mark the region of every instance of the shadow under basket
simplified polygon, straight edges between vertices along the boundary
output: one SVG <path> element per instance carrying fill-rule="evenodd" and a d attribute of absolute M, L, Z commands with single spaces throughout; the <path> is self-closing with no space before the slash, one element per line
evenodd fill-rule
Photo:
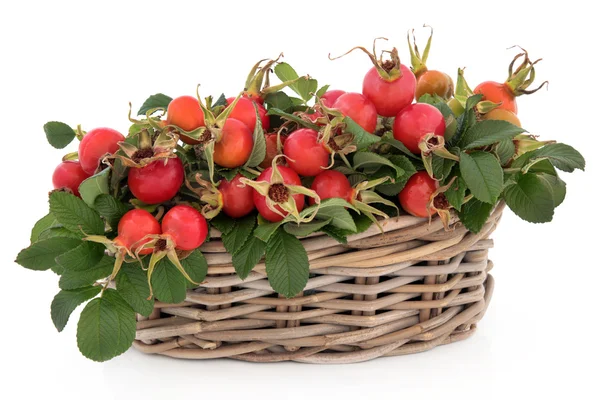
<path fill-rule="evenodd" d="M 374 226 L 362 233 L 349 237 L 346 246 L 327 236 L 313 236 L 302 239 L 310 260 L 310 279 L 304 291 L 294 298 L 287 299 L 277 295 L 267 281 L 264 263 L 258 264 L 244 282 L 237 277 L 231 264 L 231 258 L 217 236 L 201 248 L 209 263 L 207 279 L 196 289 L 189 290 L 185 302 L 178 304 L 157 303 L 150 318 L 138 317 L 135 347 L 142 352 L 186 359 L 228 358 L 256 362 L 294 361 L 308 363 L 334 364 L 361 362 L 384 356 L 393 356 L 421 352 L 470 337 L 486 310 L 493 292 L 494 280 L 489 273 L 493 265 L 488 259 L 488 250 L 494 245 L 489 237 L 496 227 L 505 206 L 501 203 L 496 208 L 481 231 L 475 234 L 469 232 L 453 217 L 450 231 L 446 231 L 440 219 L 426 220 L 409 216 L 402 216 L 383 221 L 384 235 Z"/>

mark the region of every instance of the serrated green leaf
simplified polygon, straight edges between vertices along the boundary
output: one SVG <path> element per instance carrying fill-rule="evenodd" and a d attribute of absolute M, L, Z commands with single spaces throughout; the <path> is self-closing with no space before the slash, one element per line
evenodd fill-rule
<path fill-rule="evenodd" d="M 519 217 L 529 222 L 536 223 L 550 222 L 553 217 L 555 205 L 554 204 L 554 197 L 552 191 L 540 177 L 531 173 L 520 176 L 515 183 L 509 186 L 504 190 L 503 197 L 511 210 Z"/>
<path fill-rule="evenodd" d="M 319 210 L 316 216 L 317 219 L 329 221 L 329 224 L 340 229 L 343 229 L 352 232 L 356 232 L 356 226 L 354 221 L 352 217 L 348 211 L 343 207 L 326 207 Z"/>
<path fill-rule="evenodd" d="M 420 157 L 419 157 L 411 152 L 403 143 L 393 138 L 387 137 L 385 137 L 381 139 L 381 143 L 387 144 L 395 148 L 414 160 L 420 160 Z"/>
<path fill-rule="evenodd" d="M 566 172 L 572 172 L 576 169 L 585 170 L 585 160 L 581 154 L 577 150 L 570 146 L 562 143 L 551 143 L 541 148 L 525 154 L 515 160 L 513 167 L 521 168 L 540 159 L 547 159 L 557 168 Z"/>
<path fill-rule="evenodd" d="M 512 139 L 517 135 L 527 131 L 506 121 L 498 120 L 484 120 L 476 123 L 465 132 L 460 142 L 460 147 L 466 149 L 472 149 L 489 145 L 508 139 Z"/>
<path fill-rule="evenodd" d="M 362 233 L 368 229 L 373 225 L 373 221 L 367 216 L 363 214 L 353 213 L 352 212 L 352 216 L 356 226 L 356 231 L 354 234 Z"/>
<path fill-rule="evenodd" d="M 404 174 L 400 178 L 396 178 L 394 183 L 386 183 L 376 186 L 375 190 L 380 193 L 387 196 L 396 196 L 404 187 L 411 176 L 416 173 L 416 169 L 411 161 L 407 157 L 400 155 L 391 155 L 389 160 L 404 170 Z M 370 178 L 375 179 L 385 176 L 393 177 L 392 175 L 385 173 L 384 168 L 383 168 Z"/>
<path fill-rule="evenodd" d="M 15 262 L 24 267 L 32 270 L 36 270 L 40 271 L 47 270 L 57 265 L 55 259 L 62 254 L 67 252 L 81 244 L 81 240 L 70 238 L 57 237 L 45 240 L 37 241 L 27 248 L 22 250 L 18 255 Z"/>
<path fill-rule="evenodd" d="M 265 158 L 266 154 L 266 142 L 260 116 L 256 104 L 252 104 L 254 105 L 256 120 L 254 129 L 253 134 L 253 147 L 250 155 L 244 166 L 251 167 L 255 167 L 259 165 Z"/>
<path fill-rule="evenodd" d="M 303 290 L 308 281 L 309 275 L 309 263 L 307 254 L 301 242 L 295 237 L 281 229 L 274 235 L 272 235 L 267 244 L 266 251 L 266 258 L 265 262 L 268 279 L 271 286 L 276 292 L 283 295 L 287 298 L 291 298 Z"/>
<path fill-rule="evenodd" d="M 172 100 L 172 98 L 161 93 L 156 94 L 152 95 L 145 100 L 142 106 L 139 110 L 137 115 L 143 115 L 145 116 L 148 111 L 152 109 L 161 107 L 166 109 Z"/>
<path fill-rule="evenodd" d="M 130 210 L 130 206 L 121 202 L 115 198 L 111 196 L 106 194 L 102 194 L 96 198 L 94 203 L 94 207 L 99 214 L 106 219 L 112 230 L 116 232 L 118 223 L 122 217 L 126 212 Z"/>
<path fill-rule="evenodd" d="M 289 96 L 285 93 L 281 91 L 273 93 L 267 94 L 265 98 L 265 103 L 271 107 L 279 109 L 285 112 L 289 112 L 294 105 L 292 101 Z"/>
<path fill-rule="evenodd" d="M 389 159 L 377 154 L 368 152 L 359 152 L 354 155 L 353 162 L 353 166 L 355 170 L 372 166 L 377 166 L 379 167 L 383 165 L 387 166 L 393 169 L 396 173 L 394 179 L 402 177 L 404 174 L 404 170 L 395 164 Z"/>
<path fill-rule="evenodd" d="M 317 91 L 318 84 L 315 79 L 301 79 L 291 85 L 290 84 L 290 88 L 300 96 L 304 101 L 308 101 L 312 98 L 314 93 Z M 274 69 L 274 71 L 278 78 L 283 82 L 289 81 L 298 78 L 298 74 L 296 72 L 289 64 L 282 62 L 277 65 Z"/>
<path fill-rule="evenodd" d="M 85 271 L 95 266 L 102 258 L 104 254 L 104 245 L 97 243 L 84 241 L 76 247 L 56 257 L 56 263 L 68 271 Z"/>
<path fill-rule="evenodd" d="M 351 133 L 354 137 L 354 143 L 357 147 L 358 151 L 364 149 L 375 143 L 379 142 L 381 139 L 380 137 L 369 132 L 365 130 L 359 125 L 349 117 L 345 117 L 343 121 L 344 121 L 346 127 L 344 131 L 347 133 Z"/>
<path fill-rule="evenodd" d="M 151 314 L 154 308 L 154 299 L 148 300 L 150 293 L 146 274 L 142 269 L 140 263 L 134 263 L 130 264 L 123 264 L 115 280 L 117 290 L 122 297 L 129 305 L 137 313 L 147 317 Z"/>
<path fill-rule="evenodd" d="M 229 217 L 223 213 L 221 213 L 209 221 L 211 222 L 209 223 L 223 234 L 229 234 L 233 228 L 235 224 L 235 220 Z"/>
<path fill-rule="evenodd" d="M 283 221 L 272 223 L 265 220 L 261 221 L 259 216 L 259 222 L 255 229 L 253 233 L 254 236 L 265 242 L 267 242 L 272 235 L 276 232 L 278 228 L 282 225 Z"/>
<path fill-rule="evenodd" d="M 503 172 L 498 160 L 492 154 L 479 151 L 468 154 L 464 152 L 460 154 L 460 173 L 471 192 L 476 198 L 486 203 L 494 204 L 502 191 L 503 185 Z"/>
<path fill-rule="evenodd" d="M 564 200 L 566 196 L 566 183 L 561 179 L 557 176 L 552 175 L 544 173 L 536 174 L 546 185 L 552 193 L 554 202 L 554 208 L 558 207 Z"/>
<path fill-rule="evenodd" d="M 458 176 L 452 184 L 444 193 L 448 201 L 452 207 L 459 211 L 462 209 L 462 204 L 465 198 L 466 188 L 466 184 L 462 178 L 463 177 Z"/>
<path fill-rule="evenodd" d="M 330 225 L 329 225 L 322 227 L 321 231 L 325 233 L 330 237 L 342 244 L 346 245 L 347 241 L 348 231 L 341 229 L 335 227 Z"/>
<path fill-rule="evenodd" d="M 472 199 L 463 205 L 461 211 L 459 211 L 459 218 L 466 228 L 473 233 L 478 233 L 485 224 L 495 206 L 492 204 L 482 202 L 476 199 Z"/>
<path fill-rule="evenodd" d="M 232 256 L 232 262 L 238 276 L 242 279 L 246 279 L 249 274 L 264 255 L 266 247 L 266 243 L 254 235 L 247 240 L 237 253 Z"/>
<path fill-rule="evenodd" d="M 213 110 L 218 107 L 227 105 L 227 99 L 224 93 L 223 92 L 213 104 L 212 103 L 212 108 Z"/>
<path fill-rule="evenodd" d="M 440 157 L 434 154 L 432 156 L 432 169 L 434 177 L 438 180 L 444 181 L 450 174 L 457 161 Z"/>
<path fill-rule="evenodd" d="M 151 278 L 151 283 L 155 297 L 160 301 L 167 303 L 179 303 L 184 301 L 186 297 L 186 279 L 167 258 L 164 258 L 157 263 Z"/>
<path fill-rule="evenodd" d="M 94 299 L 88 303 L 82 312 L 77 329 L 77 341 L 79 349 L 84 356 L 94 361 L 105 361 L 124 353 L 131 345 L 135 339 L 136 325 L 135 313 L 116 291 L 112 289 L 107 289 L 102 296 Z"/>
<path fill-rule="evenodd" d="M 43 128 L 47 138 L 49 144 L 58 149 L 63 149 L 72 142 L 75 137 L 75 131 L 71 127 L 64 123 L 56 121 L 52 121 L 46 123 Z"/>
<path fill-rule="evenodd" d="M 184 259 L 180 260 L 182 266 L 186 272 L 194 282 L 201 283 L 206 277 L 208 270 L 208 265 L 206 260 L 204 256 L 200 250 L 195 250 Z M 194 288 L 198 286 L 193 283 L 189 281 L 186 278 L 186 284 L 187 288 Z"/>
<path fill-rule="evenodd" d="M 80 236 L 75 233 L 70 231 L 64 227 L 58 226 L 59 227 L 54 227 L 46 230 L 41 233 L 38 239 L 39 241 L 48 239 L 56 237 L 63 237 L 76 239 L 80 240 Z"/>
<path fill-rule="evenodd" d="M 284 119 L 295 122 L 301 126 L 318 131 L 319 130 L 319 126 L 303 119 L 295 115 L 285 112 L 282 110 L 273 107 L 268 110 L 268 115 L 273 115 L 278 116 Z"/>
<path fill-rule="evenodd" d="M 539 173 L 543 173 L 555 176 L 557 176 L 557 172 L 556 169 L 551 162 L 547 159 L 536 159 L 534 164 L 528 167 L 528 172 L 539 174 Z"/>
<path fill-rule="evenodd" d="M 477 121 L 476 113 L 473 108 L 467 108 L 466 111 L 457 118 L 457 129 L 455 134 L 448 143 L 448 146 L 454 146 L 461 141 L 461 139 L 465 132 L 474 125 Z"/>
<path fill-rule="evenodd" d="M 223 244 L 230 254 L 235 254 L 240 249 L 247 239 L 251 236 L 256 224 L 256 216 L 252 214 L 240 219 L 235 220 L 234 226 L 228 234 L 223 234 L 222 238 Z"/>
<path fill-rule="evenodd" d="M 95 203 L 96 198 L 101 195 L 107 195 L 109 192 L 109 175 L 110 169 L 105 169 L 95 175 L 88 178 L 81 183 L 79 187 L 79 192 L 83 200 L 88 206 L 93 208 Z"/>
<path fill-rule="evenodd" d="M 89 286 L 73 290 L 61 290 L 54 298 L 51 304 L 51 317 L 56 329 L 60 332 L 63 330 L 67 323 L 71 314 L 80 304 L 96 296 L 101 291 L 101 287 L 97 286 Z"/>
<path fill-rule="evenodd" d="M 500 161 L 501 165 L 506 165 L 512 158 L 515 154 L 516 150 L 513 140 L 509 139 L 506 139 L 499 142 L 495 147 L 495 151 Z"/>
<path fill-rule="evenodd" d="M 283 225 L 285 231 L 288 233 L 297 237 L 304 237 L 318 231 L 322 228 L 330 223 L 332 219 L 320 220 L 315 219 L 315 220 L 305 223 L 298 224 L 294 222 L 289 222 Z"/>
<path fill-rule="evenodd" d="M 53 227 L 59 226 L 57 219 L 50 213 L 45 216 L 36 222 L 31 232 L 30 238 L 30 242 L 33 243 L 39 240 L 40 234 L 45 231 Z"/>
<path fill-rule="evenodd" d="M 101 279 L 108 277 L 111 273 L 114 267 L 115 259 L 106 255 L 105 254 L 99 262 L 88 270 L 78 271 L 64 271 L 61 275 L 59 283 L 59 288 L 66 290 L 72 290 L 91 285 Z"/>
<path fill-rule="evenodd" d="M 102 235 L 104 232 L 104 224 L 96 211 L 90 208 L 79 198 L 70 193 L 54 191 L 50 195 L 50 211 L 57 219 L 60 224 L 71 231 L 76 233 L 82 237 L 89 235 Z"/>

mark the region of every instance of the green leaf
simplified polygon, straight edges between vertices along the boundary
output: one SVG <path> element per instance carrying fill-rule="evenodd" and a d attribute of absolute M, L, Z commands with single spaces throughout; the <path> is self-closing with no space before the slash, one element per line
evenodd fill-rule
<path fill-rule="evenodd" d="M 485 224 L 491 213 L 495 205 L 482 202 L 476 199 L 472 199 L 463 205 L 461 211 L 459 211 L 459 217 L 461 221 L 470 232 L 478 233 Z"/>
<path fill-rule="evenodd" d="M 130 208 L 128 205 L 121 202 L 112 196 L 105 194 L 101 194 L 96 198 L 94 203 L 94 207 L 99 214 L 106 219 L 112 230 L 116 232 L 118 223 L 122 217 Z"/>
<path fill-rule="evenodd" d="M 348 211 L 343 207 L 326 207 L 324 208 L 320 208 L 317 214 L 316 218 L 319 219 L 329 221 L 329 224 L 337 228 L 347 230 L 352 232 L 356 232 L 356 226 L 354 221 L 352 217 Z"/>
<path fill-rule="evenodd" d="M 58 149 L 62 149 L 69 145 L 75 137 L 75 131 L 71 127 L 64 123 L 55 121 L 51 121 L 46 123 L 43 128 L 45 132 L 48 141 L 51 146 Z"/>
<path fill-rule="evenodd" d="M 252 151 L 249 157 L 244 166 L 253 167 L 257 166 L 265 159 L 266 153 L 266 144 L 264 132 L 261 121 L 256 104 L 253 104 L 255 109 L 255 113 L 256 119 L 255 125 L 253 133 L 253 146 Z"/>
<path fill-rule="evenodd" d="M 107 195 L 109 192 L 109 175 L 110 169 L 105 169 L 95 175 L 88 178 L 81 183 L 79 187 L 79 191 L 82 199 L 88 206 L 93 208 L 96 198 L 101 195 Z"/>
<path fill-rule="evenodd" d="M 403 143 L 395 139 L 389 137 L 385 137 L 381 139 L 381 143 L 387 144 L 395 148 L 403 153 L 407 156 L 415 160 L 420 160 L 420 157 L 419 157 L 411 152 Z"/>
<path fill-rule="evenodd" d="M 97 243 L 84 241 L 76 247 L 56 257 L 56 263 L 68 271 L 85 271 L 95 266 L 102 258 L 104 254 L 104 245 Z"/>
<path fill-rule="evenodd" d="M 80 235 L 81 237 L 89 235 L 102 235 L 104 232 L 104 224 L 96 211 L 90 208 L 79 198 L 70 193 L 54 191 L 50 195 L 50 212 L 57 218 L 58 222 L 71 231 Z"/>
<path fill-rule="evenodd" d="M 305 223 L 298 224 L 294 222 L 289 222 L 284 225 L 284 230 L 288 233 L 297 237 L 304 237 L 309 235 L 319 230 L 330 223 L 332 219 L 322 220 L 316 220 Z"/>
<path fill-rule="evenodd" d="M 206 260 L 204 256 L 201 251 L 196 249 L 191 253 L 184 259 L 180 260 L 180 262 L 186 272 L 194 282 L 201 283 L 206 277 L 208 270 L 208 265 Z M 194 288 L 198 286 L 193 283 L 189 281 L 186 278 L 186 286 L 189 288 Z"/>
<path fill-rule="evenodd" d="M 282 225 L 283 221 L 272 223 L 265 220 L 261 220 L 259 216 L 259 222 L 254 231 L 253 235 L 258 238 L 264 242 L 267 242 L 270 238 L 276 231 Z"/>
<path fill-rule="evenodd" d="M 481 94 L 474 94 L 467 99 L 465 105 L 465 109 L 471 109 L 476 106 L 479 102 L 483 100 L 483 95 Z"/>
<path fill-rule="evenodd" d="M 349 117 L 345 117 L 343 120 L 346 126 L 344 131 L 347 133 L 351 133 L 354 137 L 354 143 L 357 147 L 358 151 L 364 149 L 375 143 L 379 142 L 381 139 L 380 137 L 369 132 L 365 130 L 359 125 Z"/>
<path fill-rule="evenodd" d="M 292 101 L 286 93 L 279 91 L 280 92 L 271 93 L 267 94 L 264 100 L 270 107 L 279 109 L 285 112 L 289 112 L 294 105 Z"/>
<path fill-rule="evenodd" d="M 544 173 L 538 174 L 537 175 L 546 185 L 551 191 L 554 202 L 554 208 L 558 207 L 564 200 L 566 196 L 566 183 L 561 179 L 557 176 Z"/>
<path fill-rule="evenodd" d="M 152 95 L 145 100 L 142 106 L 139 110 L 137 115 L 143 115 L 145 116 L 148 111 L 152 109 L 161 107 L 166 109 L 172 100 L 172 98 L 161 93 L 156 94 Z"/>
<path fill-rule="evenodd" d="M 316 92 L 316 96 L 320 98 L 321 97 L 327 92 L 330 86 L 331 85 L 324 85 Z"/>
<path fill-rule="evenodd" d="M 36 222 L 31 232 L 30 238 L 30 242 L 33 243 L 39 240 L 40 234 L 45 231 L 53 227 L 59 226 L 59 224 L 55 217 L 51 214 L 48 214 Z"/>
<path fill-rule="evenodd" d="M 81 314 L 77 329 L 77 341 L 79 349 L 84 356 L 94 361 L 105 361 L 124 353 L 132 345 L 136 331 L 136 320 L 135 313 L 116 291 L 112 289 L 107 289 L 102 296 L 94 299 L 87 304 Z"/>
<path fill-rule="evenodd" d="M 537 158 L 534 163 L 529 167 L 527 172 L 536 173 L 536 174 L 543 173 L 555 176 L 557 176 L 557 172 L 556 169 L 551 162 L 547 159 L 543 159 Z"/>
<path fill-rule="evenodd" d="M 98 263 L 89 269 L 81 271 L 64 271 L 61 276 L 59 283 L 59 288 L 66 290 L 72 290 L 91 285 L 101 279 L 108 277 L 111 273 L 114 267 L 115 259 L 106 255 L 105 254 Z"/>
<path fill-rule="evenodd" d="M 266 251 L 266 270 L 269 282 L 272 288 L 278 293 L 283 295 L 287 298 L 291 298 L 303 290 L 308 281 L 309 275 L 309 263 L 307 254 L 301 242 L 295 237 L 281 229 L 274 235 L 272 235 L 267 244 Z"/>
<path fill-rule="evenodd" d="M 57 237 L 45 240 L 37 241 L 27 248 L 22 250 L 18 255 L 15 262 L 24 267 L 32 270 L 36 270 L 40 271 L 47 270 L 57 265 L 55 259 L 59 256 L 78 246 L 82 242 L 78 239 Z"/>
<path fill-rule="evenodd" d="M 266 243 L 257 237 L 252 235 L 244 244 L 237 253 L 234 254 L 232 258 L 232 262 L 238 276 L 242 279 L 246 279 L 249 274 L 262 258 L 265 252 L 266 247 Z"/>
<path fill-rule="evenodd" d="M 210 220 L 210 224 L 224 235 L 230 233 L 233 229 L 235 225 L 235 220 L 229 217 L 222 212 L 218 215 Z"/>
<path fill-rule="evenodd" d="M 464 201 L 466 190 L 466 184 L 462 178 L 462 177 L 458 176 L 452 184 L 444 193 L 448 201 L 452 207 L 459 211 L 461 210 L 463 201 Z"/>
<path fill-rule="evenodd" d="M 503 172 L 498 160 L 492 154 L 478 151 L 468 154 L 463 152 L 460 156 L 460 172 L 467 186 L 475 197 L 480 200 L 487 203 L 494 204 L 502 191 L 503 185 Z"/>
<path fill-rule="evenodd" d="M 443 181 L 448 177 L 457 161 L 449 159 L 440 157 L 434 154 L 432 156 L 432 162 L 433 174 L 436 179 Z"/>
<path fill-rule="evenodd" d="M 96 296 L 101 291 L 101 287 L 97 286 L 89 286 L 73 290 L 61 290 L 54 298 L 51 304 L 51 317 L 56 329 L 60 332 L 63 330 L 67 323 L 71 314 L 80 304 Z"/>
<path fill-rule="evenodd" d="M 223 92 L 213 104 L 212 103 L 212 108 L 213 110 L 218 107 L 227 105 L 227 99 L 224 93 Z"/>
<path fill-rule="evenodd" d="M 489 145 L 508 139 L 512 139 L 517 135 L 527 131 L 506 121 L 498 120 L 484 120 L 476 123 L 465 132 L 460 142 L 460 147 L 466 149 L 472 149 Z"/>
<path fill-rule="evenodd" d="M 134 311 L 146 317 L 150 315 L 154 308 L 154 299 L 147 300 L 150 294 L 146 273 L 142 269 L 140 263 L 132 263 L 130 264 L 123 264 L 115 280 L 117 290 L 122 297 Z"/>
<path fill-rule="evenodd" d="M 553 193 L 542 178 L 532 173 L 528 173 L 519 177 L 516 183 L 509 186 L 504 190 L 503 196 L 507 204 L 514 213 L 521 218 L 529 222 L 536 223 L 551 222 L 553 215 L 555 206 Z"/>
<path fill-rule="evenodd" d="M 528 163 L 532 163 L 537 160 L 542 159 L 547 159 L 557 168 L 566 172 L 572 172 L 576 169 L 585 170 L 585 160 L 581 154 L 577 150 L 570 146 L 562 143 L 555 143 L 553 144 L 549 144 L 537 150 L 527 153 L 515 160 L 515 167 L 522 167 Z"/>
<path fill-rule="evenodd" d="M 256 217 L 253 213 L 247 216 L 236 220 L 233 228 L 228 234 L 223 234 L 222 238 L 223 244 L 228 252 L 233 255 L 237 252 L 251 235 L 256 224 Z"/>
<path fill-rule="evenodd" d="M 346 245 L 347 243 L 348 230 L 339 229 L 331 225 L 327 225 L 322 228 L 321 231 L 325 233 L 330 237 L 334 239 L 340 243 Z"/>
<path fill-rule="evenodd" d="M 506 139 L 501 141 L 497 144 L 495 148 L 495 152 L 500 160 L 500 165 L 506 165 L 511 159 L 515 155 L 516 149 L 513 140 L 509 139 Z"/>
<path fill-rule="evenodd" d="M 278 116 L 287 120 L 295 122 L 301 126 L 318 131 L 319 130 L 319 126 L 303 119 L 295 115 L 288 113 L 284 112 L 284 111 L 277 108 L 269 108 L 267 115 L 273 115 Z"/>
<path fill-rule="evenodd" d="M 404 187 L 411 176 L 416 173 L 416 169 L 412 162 L 407 157 L 400 155 L 392 155 L 388 159 L 399 167 L 404 170 L 404 174 L 400 178 L 396 178 L 394 183 L 385 183 L 375 187 L 376 191 L 387 196 L 396 196 Z M 385 176 L 389 176 L 393 178 L 392 171 L 387 168 L 381 168 L 378 172 L 371 176 L 371 179 L 376 179 Z"/>
<path fill-rule="evenodd" d="M 317 90 L 318 84 L 315 79 L 301 79 L 289 86 L 295 92 L 305 101 L 310 100 L 313 96 L 313 95 Z M 274 69 L 274 71 L 278 78 L 283 82 L 289 81 L 298 78 L 298 74 L 296 72 L 289 64 L 282 62 L 277 65 Z"/>
<path fill-rule="evenodd" d="M 66 229 L 66 228 L 59 226 L 57 227 L 53 227 L 44 231 L 40 233 L 38 240 L 45 240 L 56 237 L 63 237 L 76 239 L 80 240 L 81 239 L 79 235 Z"/>
<path fill-rule="evenodd" d="M 371 166 L 379 166 L 384 165 L 392 168 L 396 173 L 394 178 L 398 178 L 404 175 L 404 170 L 395 164 L 389 159 L 377 154 L 368 152 L 359 152 L 354 155 L 353 162 L 353 166 L 355 170 Z"/>
<path fill-rule="evenodd" d="M 164 258 L 158 262 L 152 275 L 151 280 L 154 296 L 160 301 L 167 303 L 179 303 L 184 301 L 186 297 L 186 279 L 167 258 Z"/>
<path fill-rule="evenodd" d="M 240 168 L 235 168 L 231 169 L 221 168 L 223 169 L 218 169 L 218 174 L 225 178 L 229 183 L 232 180 L 241 172 Z"/>

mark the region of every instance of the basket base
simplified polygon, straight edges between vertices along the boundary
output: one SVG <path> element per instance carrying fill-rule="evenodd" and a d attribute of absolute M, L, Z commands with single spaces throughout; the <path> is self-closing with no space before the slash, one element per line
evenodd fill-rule
<path fill-rule="evenodd" d="M 485 293 L 482 299 L 467 306 L 459 305 L 447 308 L 440 314 L 426 321 L 408 325 L 416 316 L 409 317 L 375 327 L 315 336 L 302 336 L 302 330 L 312 326 L 291 328 L 269 329 L 271 339 L 261 340 L 251 340 L 253 336 L 265 335 L 265 330 L 255 329 L 243 331 L 249 339 L 245 341 L 221 343 L 197 338 L 202 335 L 183 335 L 163 341 L 155 340 L 136 340 L 133 347 L 147 354 L 159 354 L 173 358 L 190 359 L 206 359 L 227 358 L 251 362 L 274 362 L 291 361 L 318 364 L 342 364 L 362 362 L 381 357 L 405 355 L 427 351 L 439 346 L 466 339 L 475 333 L 478 321 L 482 318 L 492 297 L 494 286 L 494 278 L 488 274 L 485 283 Z M 298 339 L 276 339 L 277 332 L 296 330 Z M 194 322 L 193 324 L 204 324 L 207 332 L 211 331 L 210 322 Z M 190 331 L 199 327 L 188 326 Z M 185 324 L 177 324 L 177 330 Z"/>

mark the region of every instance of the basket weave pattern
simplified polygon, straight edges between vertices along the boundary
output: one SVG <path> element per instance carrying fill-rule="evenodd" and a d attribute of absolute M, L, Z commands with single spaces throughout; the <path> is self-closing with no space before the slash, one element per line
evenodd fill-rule
<path fill-rule="evenodd" d="M 488 250 L 493 244 L 489 237 L 499 222 L 504 205 L 499 204 L 479 234 L 470 233 L 459 223 L 447 232 L 439 218 L 429 221 L 409 216 L 400 216 L 383 222 L 384 235 L 374 226 L 362 233 L 349 237 L 345 246 L 326 236 L 312 236 L 301 240 L 309 255 L 311 277 L 303 293 L 292 299 L 279 298 L 271 288 L 266 277 L 264 263 L 257 265 L 244 282 L 235 275 L 231 261 L 220 240 L 214 238 L 201 248 L 209 263 L 208 277 L 197 289 L 189 290 L 185 302 L 178 304 L 156 303 L 154 313 L 148 318 L 139 316 L 134 346 L 142 352 L 191 359 L 229 358 L 257 362 L 295 361 L 309 363 L 348 363 L 365 361 L 379 357 L 416 353 L 467 338 L 473 334 L 488 305 L 493 291 L 492 262 L 488 260 Z"/>

